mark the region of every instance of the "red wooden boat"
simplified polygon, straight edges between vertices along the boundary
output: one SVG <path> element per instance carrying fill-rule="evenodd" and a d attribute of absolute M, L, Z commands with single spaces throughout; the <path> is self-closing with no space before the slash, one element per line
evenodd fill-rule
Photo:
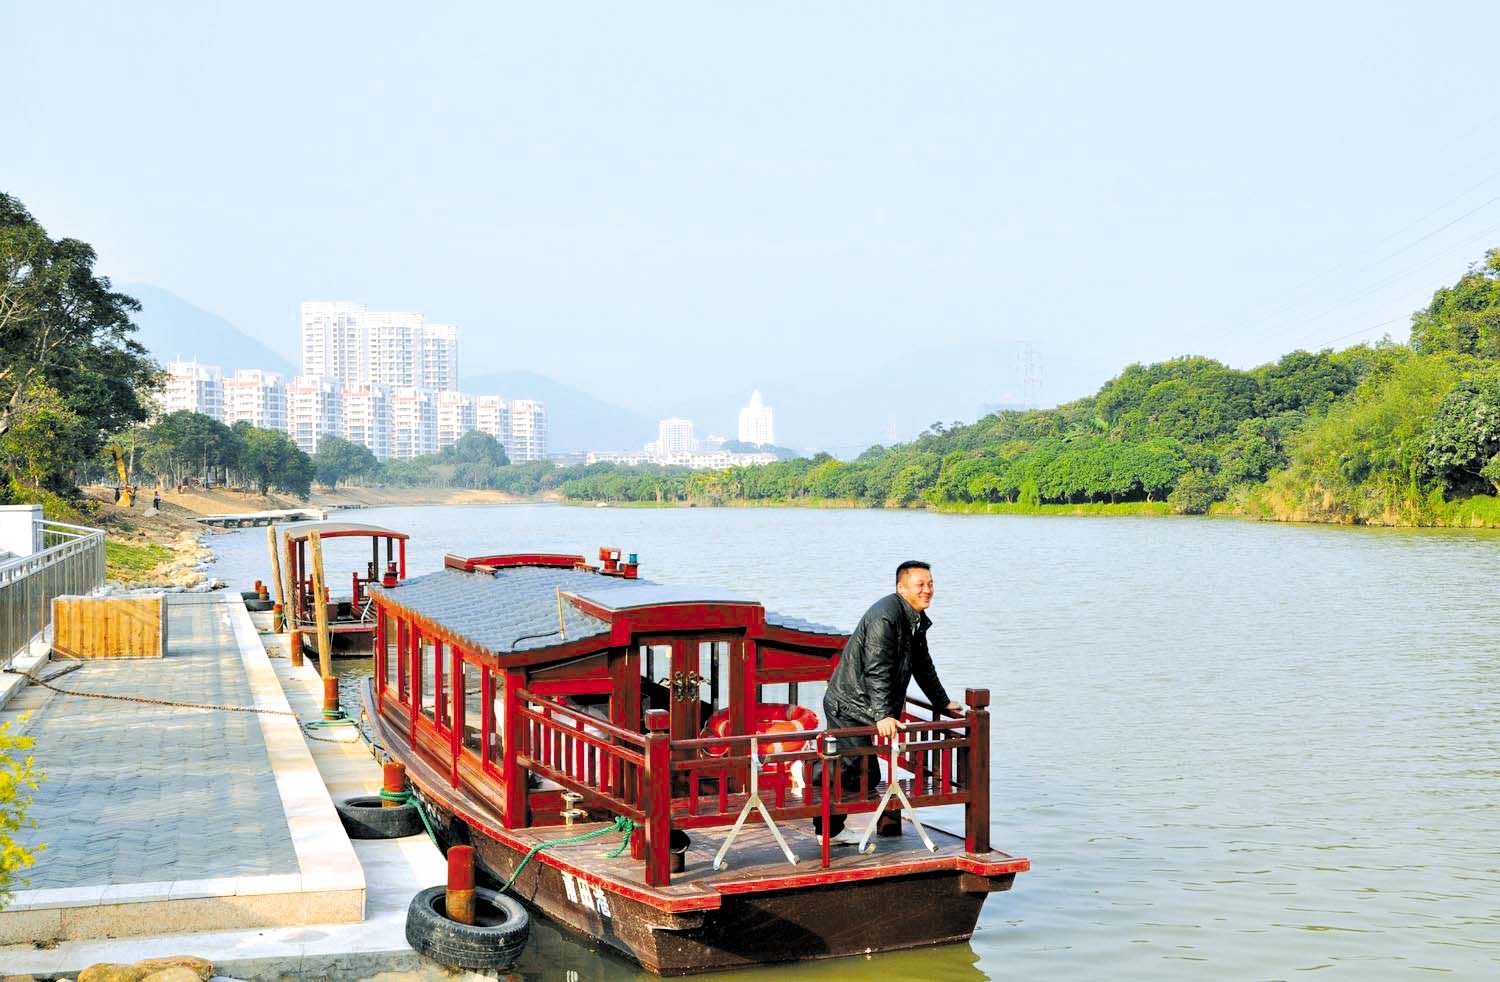
<path fill-rule="evenodd" d="M 956 718 L 911 697 L 902 742 L 855 752 L 880 758 L 886 778 L 873 780 L 866 765 L 858 796 L 821 778 L 820 752 L 834 743 L 820 730 L 821 696 L 847 635 L 767 610 L 752 599 L 721 590 L 667 586 L 635 579 L 635 563 L 603 549 L 601 568 L 572 555 L 448 556 L 442 571 L 370 590 L 377 609 L 376 662 L 364 695 L 366 717 L 380 746 L 399 762 L 444 838 L 473 845 L 484 871 L 555 921 L 613 948 L 660 975 L 678 975 L 759 963 L 842 956 L 968 940 L 987 894 L 1008 889 L 1030 862 L 989 848 L 989 692 L 970 688 L 965 715 Z M 810 818 L 832 814 L 869 815 L 868 849 L 833 846 L 812 832 Z M 965 827 L 961 837 L 921 824 L 916 808 L 962 805 Z M 599 837 L 549 847 L 522 861 L 539 844 L 603 830 Z M 637 826 L 622 850 L 621 817 Z"/>
<path fill-rule="evenodd" d="M 283 562 L 291 587 L 287 614 L 292 646 L 301 645 L 316 657 L 317 632 L 315 603 L 320 599 L 326 606 L 333 657 L 372 657 L 375 637 L 375 606 L 368 587 L 379 582 L 395 582 L 405 577 L 407 534 L 368 524 L 324 521 L 288 525 L 283 535 Z M 316 531 L 321 540 L 369 539 L 369 561 L 363 568 L 350 571 L 348 581 L 328 574 L 323 598 L 315 597 L 308 539 Z M 345 583 L 349 586 L 349 594 L 338 592 Z"/>

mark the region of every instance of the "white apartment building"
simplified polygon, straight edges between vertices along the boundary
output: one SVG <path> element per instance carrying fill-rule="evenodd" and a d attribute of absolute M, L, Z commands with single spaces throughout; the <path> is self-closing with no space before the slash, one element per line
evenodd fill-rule
<path fill-rule="evenodd" d="M 490 435 L 504 445 L 509 440 L 509 414 L 507 401 L 500 396 L 490 395 L 478 396 L 475 403 L 475 428 Z"/>
<path fill-rule="evenodd" d="M 366 446 L 378 460 L 384 461 L 392 455 L 392 409 L 388 387 L 377 384 L 345 386 L 342 392 L 342 435 L 345 440 Z"/>
<path fill-rule="evenodd" d="M 302 377 L 338 380 L 355 380 L 357 376 L 359 322 L 366 311 L 365 305 L 351 302 L 332 302 L 314 301 L 301 304 Z"/>
<path fill-rule="evenodd" d="M 231 425 L 242 420 L 257 428 L 287 431 L 287 391 L 285 383 L 279 374 L 257 369 L 238 369 L 232 378 L 224 380 L 224 423 Z"/>
<path fill-rule="evenodd" d="M 163 412 L 192 411 L 220 420 L 224 420 L 224 393 L 222 373 L 219 367 L 200 364 L 196 361 L 176 361 L 167 364 L 167 378 L 161 401 Z"/>
<path fill-rule="evenodd" d="M 508 404 L 508 424 L 509 438 L 504 441 L 509 459 L 515 464 L 545 459 L 547 450 L 547 418 L 544 404 L 531 400 L 514 400 Z"/>
<path fill-rule="evenodd" d="M 391 392 L 392 443 L 391 456 L 396 459 L 408 459 L 434 453 L 437 449 L 437 422 L 435 394 L 431 390 L 418 387 L 400 387 Z"/>
<path fill-rule="evenodd" d="M 298 376 L 287 388 L 287 432 L 298 447 L 308 454 L 315 453 L 320 439 L 327 435 L 339 436 L 342 431 L 342 390 L 334 381 L 321 378 Z"/>
<path fill-rule="evenodd" d="M 672 454 L 659 457 L 656 462 L 666 466 L 679 466 L 696 470 L 723 469 L 731 467 L 771 463 L 776 460 L 775 453 L 759 452 L 750 453 L 726 451 L 721 449 L 716 451 Z"/>
<path fill-rule="evenodd" d="M 438 391 L 455 390 L 458 384 L 458 328 L 452 325 L 425 324 L 423 329 L 421 343 L 423 385 Z"/>
<path fill-rule="evenodd" d="M 585 464 L 610 463 L 631 466 L 656 463 L 654 452 L 648 450 L 640 452 L 618 451 L 593 451 L 586 453 Z"/>
<path fill-rule="evenodd" d="M 696 442 L 694 436 L 694 426 L 691 420 L 679 418 L 670 418 L 658 422 L 658 438 L 655 444 L 655 452 L 662 457 L 677 455 L 690 454 L 696 450 Z"/>
<path fill-rule="evenodd" d="M 400 388 L 426 387 L 427 383 L 424 370 L 423 343 L 424 318 L 422 314 L 414 312 L 394 312 L 366 311 L 359 317 L 356 371 L 350 381 L 362 383 L 372 382 Z"/>
<path fill-rule="evenodd" d="M 423 387 L 439 390 L 455 389 L 458 381 L 458 328 L 452 325 L 428 324 L 423 313 L 408 311 L 371 311 L 361 303 L 316 301 L 302 304 L 303 377 L 322 377 L 350 384 L 376 383 L 394 387 Z"/>
<path fill-rule="evenodd" d="M 477 428 L 476 402 L 473 396 L 457 391 L 438 391 L 436 399 L 436 444 L 439 451 L 454 444 L 470 431 Z"/>
<path fill-rule="evenodd" d="M 770 407 L 764 405 L 760 391 L 754 390 L 748 405 L 739 411 L 738 440 L 742 443 L 761 445 L 769 445 L 774 443 L 773 411 Z"/>

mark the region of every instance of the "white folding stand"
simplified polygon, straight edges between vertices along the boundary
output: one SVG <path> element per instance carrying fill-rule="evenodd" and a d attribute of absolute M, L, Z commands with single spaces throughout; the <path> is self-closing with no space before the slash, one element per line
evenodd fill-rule
<path fill-rule="evenodd" d="M 789 847 L 762 801 L 758 788 L 758 778 L 760 767 L 760 760 L 758 752 L 758 737 L 752 736 L 750 747 L 750 794 L 729 834 L 721 846 L 713 861 L 713 869 L 722 870 L 725 866 L 724 859 L 731 845 L 741 830 L 753 807 L 757 809 L 765 822 L 775 840 L 791 865 L 797 865 L 798 859 Z"/>
<path fill-rule="evenodd" d="M 937 848 L 916 816 L 916 811 L 899 783 L 898 761 L 900 741 L 899 731 L 890 741 L 889 774 L 888 786 L 858 846 L 859 853 L 873 852 L 873 846 L 868 843 L 879 822 L 879 818 L 893 795 L 901 802 L 919 834 L 924 845 L 929 852 L 936 852 Z"/>

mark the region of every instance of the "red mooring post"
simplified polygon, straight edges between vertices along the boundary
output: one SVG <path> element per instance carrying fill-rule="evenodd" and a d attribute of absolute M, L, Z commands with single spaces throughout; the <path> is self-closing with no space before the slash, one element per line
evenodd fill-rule
<path fill-rule="evenodd" d="M 304 658 L 300 631 L 294 629 L 290 631 L 289 644 L 289 655 L 292 667 L 301 667 L 304 663 Z"/>
<path fill-rule="evenodd" d="M 645 839 L 645 878 L 647 885 L 655 887 L 668 885 L 670 881 L 670 840 L 672 784 L 669 729 L 671 716 L 664 710 L 650 710 L 645 717 L 649 733 L 646 737 L 643 804 L 646 818 Z"/>
<path fill-rule="evenodd" d="M 340 714 L 338 683 L 337 677 L 332 676 L 323 678 L 324 693 L 322 714 L 325 720 L 337 718 Z"/>
<path fill-rule="evenodd" d="M 987 708 L 990 701 L 989 689 L 967 689 L 965 695 L 968 712 L 970 743 L 968 757 L 968 790 L 970 798 L 965 811 L 965 849 L 970 854 L 990 852 L 990 765 L 990 720 Z"/>
<path fill-rule="evenodd" d="M 383 792 L 393 795 L 402 793 L 405 789 L 406 776 L 404 764 L 390 760 L 383 765 Z M 387 808 L 398 807 L 403 803 L 385 798 L 382 805 Z"/>
<path fill-rule="evenodd" d="M 473 847 L 456 845 L 450 847 L 447 854 L 448 867 L 446 893 L 446 912 L 450 919 L 470 926 L 474 923 L 475 909 L 475 881 Z"/>

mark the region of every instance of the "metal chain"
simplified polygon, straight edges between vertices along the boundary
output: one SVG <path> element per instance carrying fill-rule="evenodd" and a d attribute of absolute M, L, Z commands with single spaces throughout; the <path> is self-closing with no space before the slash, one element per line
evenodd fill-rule
<path fill-rule="evenodd" d="M 59 694 L 89 698 L 129 702 L 178 708 L 185 708 L 296 717 L 296 713 L 289 711 L 272 710 L 263 708 L 189 703 L 135 696 L 87 692 L 63 689 L 54 685 L 27 672 L 16 669 L 6 668 L 4 672 L 22 676 L 34 683 Z"/>

